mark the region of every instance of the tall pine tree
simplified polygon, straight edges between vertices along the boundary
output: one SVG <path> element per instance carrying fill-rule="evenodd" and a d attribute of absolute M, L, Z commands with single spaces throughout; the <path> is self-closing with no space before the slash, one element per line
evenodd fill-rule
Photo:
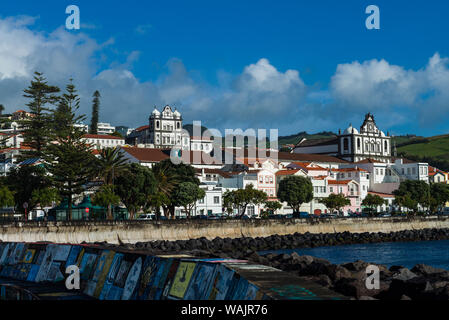
<path fill-rule="evenodd" d="M 49 85 L 42 73 L 35 72 L 34 78 L 28 88 L 24 90 L 24 97 L 25 97 L 31 100 L 27 104 L 31 114 L 31 118 L 22 122 L 24 129 L 23 133 L 24 139 L 24 144 L 33 149 L 21 156 L 21 160 L 32 158 L 43 158 L 46 147 L 51 139 L 52 125 L 51 106 L 56 104 L 59 100 L 59 96 L 54 95 L 60 91 L 58 87 Z"/>
<path fill-rule="evenodd" d="M 92 115 L 90 129 L 90 133 L 93 134 L 98 134 L 99 111 L 100 103 L 100 98 L 101 96 L 99 91 L 98 90 L 94 92 L 93 98 L 94 96 L 92 110 Z"/>
<path fill-rule="evenodd" d="M 68 212 L 67 219 L 71 221 L 72 217 L 73 196 L 81 193 L 85 190 L 85 186 L 95 174 L 94 169 L 95 158 L 91 151 L 91 146 L 86 143 L 82 138 L 84 133 L 81 128 L 75 127 L 74 125 L 84 120 L 85 116 L 76 116 L 76 113 L 79 108 L 80 100 L 76 92 L 75 87 L 71 81 L 66 88 L 66 92 L 62 95 L 58 110 L 54 112 L 54 116 L 62 120 L 64 124 L 59 127 L 55 132 L 54 139 L 54 143 L 50 144 L 46 152 L 45 158 L 48 170 L 52 176 L 53 184 L 59 191 L 62 197 L 66 198 L 68 202 Z"/>

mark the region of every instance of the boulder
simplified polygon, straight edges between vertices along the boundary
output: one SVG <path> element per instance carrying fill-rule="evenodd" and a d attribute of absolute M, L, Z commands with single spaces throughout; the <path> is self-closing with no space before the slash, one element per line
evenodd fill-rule
<path fill-rule="evenodd" d="M 438 268 L 434 268 L 434 267 L 422 264 L 418 264 L 410 270 L 416 274 L 425 275 L 429 275 L 443 273 L 447 273 L 447 270 Z"/>
<path fill-rule="evenodd" d="M 414 278 L 418 276 L 407 268 L 401 268 L 393 274 L 392 278 L 397 280 L 406 281 Z"/>

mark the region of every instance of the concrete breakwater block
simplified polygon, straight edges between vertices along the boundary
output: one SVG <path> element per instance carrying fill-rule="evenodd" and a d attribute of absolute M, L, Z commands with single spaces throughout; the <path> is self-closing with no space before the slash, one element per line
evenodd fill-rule
<path fill-rule="evenodd" d="M 242 260 L 224 259 L 199 259 L 185 255 L 161 256 L 148 255 L 130 250 L 111 249 L 97 245 L 81 245 L 38 243 L 0 243 L 0 299 L 49 299 L 59 300 L 64 299 L 133 300 L 253 300 L 276 299 L 302 299 L 311 300 L 344 299 L 344 297 L 316 284 L 303 281 L 291 274 L 269 267 L 250 263 Z M 80 289 L 68 290 L 65 286 L 67 276 L 66 269 L 70 266 L 76 266 L 80 275 Z"/>

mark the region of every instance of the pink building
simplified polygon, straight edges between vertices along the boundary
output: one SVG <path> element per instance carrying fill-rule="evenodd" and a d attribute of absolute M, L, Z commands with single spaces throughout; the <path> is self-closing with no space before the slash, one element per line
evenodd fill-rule
<path fill-rule="evenodd" d="M 361 198 L 360 185 L 354 180 L 328 180 L 329 193 L 342 194 L 350 200 L 351 204 L 341 209 L 345 213 L 349 211 L 354 212 L 361 212 Z"/>

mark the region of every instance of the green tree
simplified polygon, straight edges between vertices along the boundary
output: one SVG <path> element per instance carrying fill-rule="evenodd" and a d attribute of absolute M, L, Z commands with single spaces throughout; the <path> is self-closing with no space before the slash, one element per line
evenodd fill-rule
<path fill-rule="evenodd" d="M 159 198 L 164 200 L 162 206 L 165 216 L 174 218 L 174 211 L 177 204 L 174 198 L 174 191 L 181 182 L 191 182 L 199 185 L 199 181 L 195 174 L 195 170 L 192 166 L 181 163 L 182 164 L 173 164 L 169 158 L 154 165 L 152 169 L 157 182 L 156 189 L 156 194 L 163 194 L 163 197 L 159 196 Z M 158 214 L 156 219 L 159 219 Z"/>
<path fill-rule="evenodd" d="M 329 209 L 333 212 L 336 210 L 336 211 L 340 211 L 340 209 L 348 205 L 352 202 L 342 194 L 336 194 L 332 193 L 326 198 L 320 199 L 319 202 L 323 204 Z"/>
<path fill-rule="evenodd" d="M 143 207 L 150 206 L 150 197 L 154 195 L 156 191 L 156 181 L 153 173 L 149 168 L 136 164 L 132 164 L 127 167 L 126 173 L 119 176 L 115 181 L 115 192 L 120 198 L 122 202 L 126 207 L 130 215 L 130 219 L 134 219 L 136 213 Z"/>
<path fill-rule="evenodd" d="M 14 167 L 7 173 L 6 184 L 10 190 L 14 191 L 14 199 L 16 207 L 19 211 L 24 212 L 23 205 L 25 203 L 29 204 L 27 210 L 30 211 L 34 209 L 38 203 L 32 196 L 34 190 L 44 189 L 51 186 L 51 181 L 45 170 L 42 166 L 37 166 L 25 165 L 27 166 Z"/>
<path fill-rule="evenodd" d="M 191 216 L 191 212 L 196 203 L 199 199 L 203 199 L 205 196 L 205 191 L 196 184 L 192 182 L 183 182 L 178 185 L 175 191 L 174 195 L 174 199 L 177 204 L 183 207 L 187 213 L 187 216 L 190 217 Z"/>
<path fill-rule="evenodd" d="M 99 205 L 97 206 L 107 207 L 111 205 L 118 205 L 120 202 L 120 197 L 115 193 L 113 185 L 102 185 L 98 191 L 95 194 L 92 200 L 93 205 Z"/>
<path fill-rule="evenodd" d="M 430 202 L 431 210 L 434 212 L 444 207 L 445 205 L 449 200 L 449 185 L 444 183 L 435 183 L 430 185 L 431 203 Z"/>
<path fill-rule="evenodd" d="M 232 191 L 224 196 L 225 205 L 228 206 L 231 204 L 239 210 L 239 217 L 241 218 L 245 215 L 247 207 L 252 204 L 257 205 L 267 202 L 267 195 L 265 192 L 255 189 L 252 184 L 248 184 L 244 189 L 239 189 Z"/>
<path fill-rule="evenodd" d="M 121 133 L 120 133 L 116 131 L 112 133 L 111 136 L 114 136 L 119 138 L 124 139 L 124 138 Z"/>
<path fill-rule="evenodd" d="M 227 190 L 223 195 L 222 200 L 223 208 L 230 216 L 233 212 L 235 207 L 234 202 L 235 204 L 235 194 L 233 191 Z"/>
<path fill-rule="evenodd" d="M 90 133 L 93 134 L 98 134 L 99 111 L 100 105 L 100 98 L 101 96 L 99 91 L 98 90 L 94 92 L 93 96 L 92 115 L 90 129 Z"/>
<path fill-rule="evenodd" d="M 94 176 L 95 172 L 93 168 L 96 160 L 92 153 L 91 147 L 83 140 L 84 131 L 74 125 L 85 119 L 85 115 L 77 116 L 76 112 L 79 108 L 80 100 L 76 92 L 75 87 L 71 81 L 66 87 L 66 91 L 61 98 L 60 103 L 65 105 L 57 111 L 66 113 L 60 116 L 66 119 L 66 128 L 56 131 L 54 136 L 55 142 L 48 145 L 45 155 L 46 166 L 49 172 L 52 176 L 52 183 L 59 191 L 60 195 L 68 200 L 68 213 L 67 217 L 70 221 L 72 218 L 73 196 L 82 193 L 85 189 L 87 184 Z"/>
<path fill-rule="evenodd" d="M 50 106 L 55 104 L 59 101 L 59 97 L 55 95 L 61 90 L 55 86 L 48 85 L 46 80 L 42 73 L 35 72 L 34 80 L 32 80 L 30 86 L 24 90 L 24 97 L 31 100 L 27 104 L 32 115 L 30 119 L 23 122 L 24 129 L 23 133 L 24 139 L 24 143 L 32 149 L 21 157 L 22 159 L 35 158 L 43 158 L 44 151 L 51 139 L 52 127 L 52 118 Z"/>
<path fill-rule="evenodd" d="M 393 192 L 398 204 L 402 201 L 405 201 L 407 204 L 413 206 L 411 207 L 407 206 L 404 204 L 401 205 L 416 212 L 419 204 L 423 207 L 429 207 L 430 203 L 430 188 L 429 184 L 424 181 L 412 180 L 406 180 L 401 183 L 398 189 Z M 414 202 L 417 202 L 415 207 Z"/>
<path fill-rule="evenodd" d="M 276 211 L 281 209 L 282 208 L 282 204 L 278 201 L 266 201 L 264 204 L 266 210 L 264 212 L 264 216 L 275 214 Z"/>
<path fill-rule="evenodd" d="M 61 199 L 58 190 L 54 188 L 48 187 L 46 188 L 33 190 L 32 195 L 32 199 L 35 203 L 39 204 L 42 211 L 44 207 L 50 206 L 55 202 L 59 202 Z"/>
<path fill-rule="evenodd" d="M 3 207 L 7 207 L 14 206 L 15 202 L 14 199 L 14 195 L 12 191 L 10 191 L 8 187 L 4 185 L 1 185 L 0 188 L 0 207 L 5 208 Z"/>
<path fill-rule="evenodd" d="M 407 209 L 413 211 L 411 212 L 416 212 L 418 208 L 418 201 L 417 201 L 411 197 L 412 196 L 408 193 L 404 194 L 406 195 L 396 195 L 395 197 L 394 204 L 398 206 L 407 208 Z"/>
<path fill-rule="evenodd" d="M 0 104 L 0 115 L 2 115 L 5 109 L 4 105 L 2 104 Z"/>
<path fill-rule="evenodd" d="M 307 178 L 299 176 L 288 176 L 280 181 L 277 196 L 281 202 L 286 202 L 289 206 L 293 208 L 294 212 L 299 212 L 300 207 L 303 203 L 307 203 L 313 200 L 313 187 L 311 181 Z"/>
<path fill-rule="evenodd" d="M 96 169 L 103 182 L 107 185 L 114 185 L 115 179 L 119 176 L 125 173 L 127 169 L 127 161 L 122 153 L 119 148 L 108 148 L 100 150 L 100 155 L 96 162 Z M 107 217 L 110 221 L 112 218 L 112 204 L 107 205 L 108 211 Z"/>
<path fill-rule="evenodd" d="M 362 205 L 370 208 L 370 214 L 372 215 L 377 207 L 384 205 L 386 203 L 384 199 L 378 195 L 368 194 L 362 202 Z"/>
<path fill-rule="evenodd" d="M 99 175 L 104 183 L 110 185 L 114 184 L 115 179 L 126 172 L 128 168 L 127 164 L 127 160 L 119 148 L 106 148 L 101 150 L 97 163 L 97 170 Z"/>

